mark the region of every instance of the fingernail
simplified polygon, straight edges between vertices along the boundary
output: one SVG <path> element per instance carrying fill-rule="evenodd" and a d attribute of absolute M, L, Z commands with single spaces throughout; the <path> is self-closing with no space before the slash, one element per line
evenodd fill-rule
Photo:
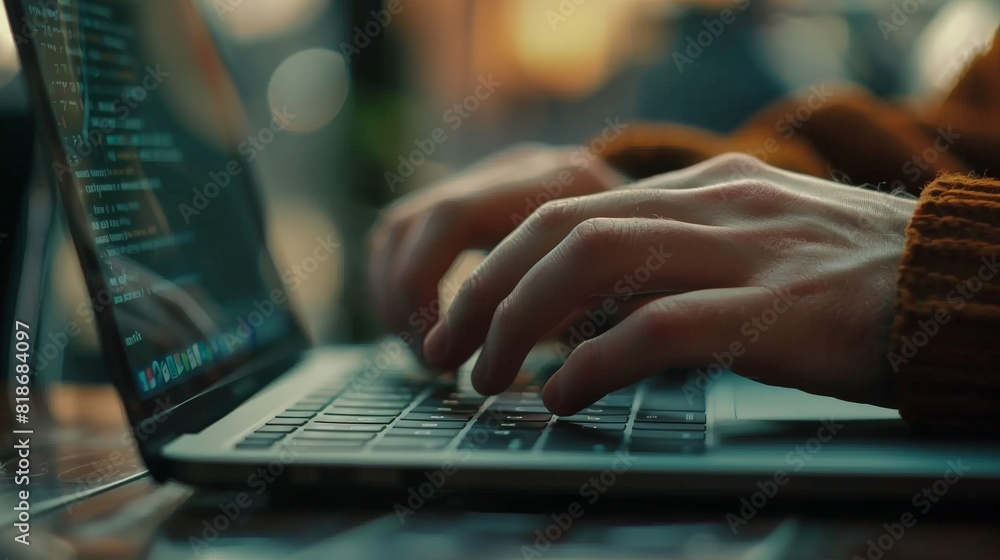
<path fill-rule="evenodd" d="M 424 342 L 423 350 L 424 354 L 424 358 L 430 365 L 437 365 L 441 363 L 446 356 L 448 347 L 448 332 L 447 317 L 442 317 L 439 321 L 429 332 Z"/>

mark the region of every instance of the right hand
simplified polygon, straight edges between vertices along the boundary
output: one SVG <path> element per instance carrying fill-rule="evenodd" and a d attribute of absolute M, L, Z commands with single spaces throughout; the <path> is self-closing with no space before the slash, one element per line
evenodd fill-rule
<path fill-rule="evenodd" d="M 441 311 L 438 296 L 439 283 L 461 252 L 474 249 L 490 249 L 518 227 L 532 211 L 549 200 L 587 195 L 614 189 L 624 184 L 626 179 L 583 148 L 554 148 L 541 145 L 528 145 L 497 154 L 459 175 L 440 184 L 405 197 L 382 212 L 369 237 L 369 277 L 377 311 L 392 331 L 409 343 L 412 350 L 420 357 L 425 336 L 436 322 Z"/>

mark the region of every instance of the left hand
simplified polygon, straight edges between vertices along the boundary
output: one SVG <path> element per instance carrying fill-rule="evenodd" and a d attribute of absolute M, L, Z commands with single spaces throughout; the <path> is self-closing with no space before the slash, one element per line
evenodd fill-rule
<path fill-rule="evenodd" d="M 546 203 L 496 247 L 462 286 L 446 316 L 428 335 L 423 351 L 429 364 L 446 369 L 458 366 L 484 345 L 472 375 L 476 390 L 493 395 L 509 387 L 528 353 L 551 329 L 583 310 L 603 309 L 613 327 L 577 346 L 543 389 L 544 404 L 557 415 L 573 414 L 607 394 L 665 369 L 705 367 L 727 353 L 734 358 L 731 371 L 759 381 L 860 402 L 891 406 L 894 402 L 885 373 L 898 269 L 914 201 L 779 170 L 745 156 L 729 154 L 681 171 L 660 175 L 619 190 Z"/>

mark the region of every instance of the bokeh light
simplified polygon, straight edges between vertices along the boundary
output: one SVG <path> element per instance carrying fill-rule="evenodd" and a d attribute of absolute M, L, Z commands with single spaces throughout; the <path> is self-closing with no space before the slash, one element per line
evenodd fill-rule
<path fill-rule="evenodd" d="M 330 3 L 326 0 L 200 0 L 207 15 L 216 17 L 221 24 L 221 28 L 235 39 L 246 42 L 271 38 L 287 34 L 315 22 Z"/>
<path fill-rule="evenodd" d="M 9 26 L 6 22 L 7 17 L 4 5 L 0 2 L 0 16 L 2 16 L 2 20 L 0 20 L 0 87 L 3 87 L 10 83 L 20 72 L 20 67 L 18 59 L 14 37 Z"/>
<path fill-rule="evenodd" d="M 273 74 L 269 85 L 268 96 L 271 109 L 275 117 L 289 122 L 288 129 L 297 132 L 313 132 L 329 124 L 338 114 L 346 101 L 350 88 L 346 62 L 341 54 L 328 49 L 317 48 L 301 51 L 290 56 L 277 67 Z"/>

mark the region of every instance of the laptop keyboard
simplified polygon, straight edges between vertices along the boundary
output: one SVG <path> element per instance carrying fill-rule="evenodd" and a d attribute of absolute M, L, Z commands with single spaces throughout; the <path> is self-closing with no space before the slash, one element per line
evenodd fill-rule
<path fill-rule="evenodd" d="M 706 436 L 705 400 L 699 391 L 682 391 L 687 378 L 683 373 L 664 374 L 608 395 L 576 415 L 554 417 L 542 404 L 539 386 L 527 387 L 525 391 L 506 393 L 492 397 L 456 392 L 453 385 L 409 385 L 396 377 L 365 385 L 356 381 L 318 389 L 256 429 L 235 446 L 240 450 L 265 450 L 284 443 L 308 451 L 434 451 L 448 449 L 518 452 L 631 453 L 688 453 L 703 450 Z"/>

